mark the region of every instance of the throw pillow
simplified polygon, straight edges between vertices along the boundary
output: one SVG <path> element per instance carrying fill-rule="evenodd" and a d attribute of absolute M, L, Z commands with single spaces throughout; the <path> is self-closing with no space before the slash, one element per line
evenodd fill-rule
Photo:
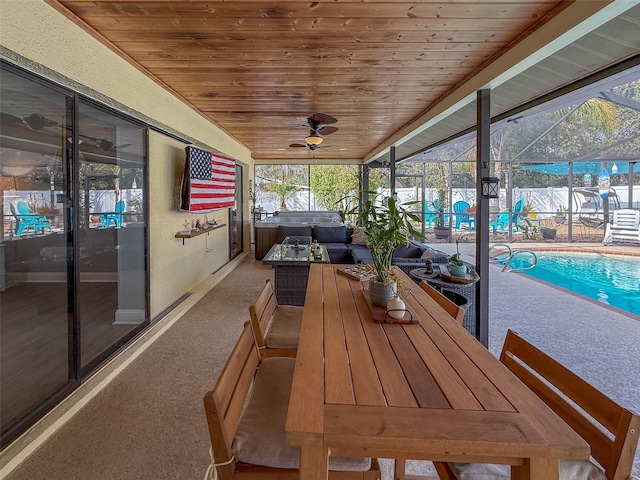
<path fill-rule="evenodd" d="M 435 250 L 427 247 L 423 253 L 422 252 L 421 259 L 431 259 L 435 263 L 445 263 L 448 261 L 448 257 L 446 253 Z"/>
<path fill-rule="evenodd" d="M 368 244 L 365 232 L 364 227 L 355 227 L 351 238 L 351 243 L 355 245 L 364 245 L 366 246 Z"/>

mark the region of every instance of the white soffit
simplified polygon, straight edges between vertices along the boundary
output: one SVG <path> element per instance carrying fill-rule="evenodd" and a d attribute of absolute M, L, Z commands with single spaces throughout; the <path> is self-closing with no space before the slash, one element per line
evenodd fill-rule
<path fill-rule="evenodd" d="M 389 141 L 387 147 L 370 154 L 366 161 L 389 159 L 389 145 L 396 144 L 396 159 L 403 159 L 429 146 L 475 125 L 476 108 L 475 103 L 477 89 L 492 87 L 491 115 L 495 116 L 579 79 L 640 52 L 640 0 L 617 0 L 613 2 L 576 2 L 523 40 L 435 106 Z"/>

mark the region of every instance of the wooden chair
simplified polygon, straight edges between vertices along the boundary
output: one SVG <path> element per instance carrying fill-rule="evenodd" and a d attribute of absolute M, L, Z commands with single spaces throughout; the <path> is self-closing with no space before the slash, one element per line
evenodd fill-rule
<path fill-rule="evenodd" d="M 204 405 L 212 448 L 210 453 L 212 460 L 206 475 L 207 480 L 216 478 L 215 472 L 220 480 L 294 480 L 299 478 L 299 464 L 300 448 L 285 443 L 285 425 L 292 380 L 296 359 L 288 357 L 273 357 L 262 359 L 257 350 L 248 321 L 212 390 L 204 395 Z M 371 459 L 330 457 L 330 468 L 350 471 L 330 472 L 329 479 L 342 480 L 372 480 L 380 478 L 380 472 L 376 461 Z"/>
<path fill-rule="evenodd" d="M 286 356 L 295 357 L 296 355 L 302 317 L 303 307 L 290 305 L 278 305 L 276 296 L 270 279 L 267 279 L 266 284 L 254 304 L 249 307 L 251 322 L 256 344 L 262 357 L 273 356 Z"/>
<path fill-rule="evenodd" d="M 640 431 L 640 417 L 612 400 L 562 365 L 523 339 L 516 333 L 509 329 L 499 360 L 519 378 L 568 424 L 590 444 L 592 457 L 602 468 L 592 462 L 560 461 L 560 479 L 571 478 L 602 478 L 602 471 L 607 480 L 629 480 Z M 441 479 L 455 479 L 462 478 L 469 480 L 476 478 L 487 480 L 498 477 L 498 473 L 509 474 L 508 466 L 479 464 L 446 464 L 438 463 L 436 467 Z M 589 418 L 593 418 L 606 432 L 594 424 Z"/>
<path fill-rule="evenodd" d="M 420 287 L 428 294 L 450 315 L 459 323 L 462 324 L 465 313 L 465 309 L 457 305 L 425 281 L 425 280 L 421 280 Z"/>

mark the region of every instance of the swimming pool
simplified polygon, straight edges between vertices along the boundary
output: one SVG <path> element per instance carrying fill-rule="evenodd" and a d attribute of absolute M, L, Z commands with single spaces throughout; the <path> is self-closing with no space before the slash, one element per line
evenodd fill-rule
<path fill-rule="evenodd" d="M 536 252 L 538 263 L 536 267 L 522 273 L 598 301 L 640 316 L 640 259 L 628 256 L 617 256 L 594 254 L 582 254 L 567 252 Z M 517 267 L 517 255 L 512 266 Z"/>

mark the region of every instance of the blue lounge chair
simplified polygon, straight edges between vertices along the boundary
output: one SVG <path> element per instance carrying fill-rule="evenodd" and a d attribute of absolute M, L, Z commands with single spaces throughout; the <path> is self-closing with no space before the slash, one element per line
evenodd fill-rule
<path fill-rule="evenodd" d="M 508 230 L 509 220 L 510 216 L 508 211 L 505 211 L 497 213 L 495 221 L 489 222 L 489 224 L 492 228 L 493 234 L 497 233 L 498 229 L 502 231 Z M 515 205 L 511 217 L 513 226 L 515 231 L 519 231 L 520 217 L 524 207 L 524 199 L 520 199 Z"/>
<path fill-rule="evenodd" d="M 16 220 L 15 230 L 15 234 L 19 236 L 29 230 L 33 230 L 33 233 L 36 234 L 40 231 L 44 232 L 47 228 L 51 233 L 51 224 L 47 217 L 31 211 L 28 204 L 24 201 L 18 201 L 15 206 L 10 202 L 10 209 Z"/>
<path fill-rule="evenodd" d="M 467 211 L 470 207 L 469 203 L 461 200 L 454 203 L 453 207 L 453 211 L 455 216 L 455 229 L 459 231 L 461 224 L 466 223 L 469 231 L 474 230 L 475 220 L 475 216 L 470 215 Z"/>
<path fill-rule="evenodd" d="M 430 228 L 437 217 L 439 213 L 439 199 L 435 199 L 431 204 L 434 208 L 430 210 L 429 206 L 430 202 L 425 202 L 425 221 L 427 224 L 427 228 Z"/>
<path fill-rule="evenodd" d="M 100 214 L 100 227 L 104 228 L 108 227 L 113 220 L 116 228 L 120 228 L 122 224 L 125 209 L 126 205 L 124 200 L 121 200 L 116 203 L 115 211 L 111 212 L 104 212 Z"/>

